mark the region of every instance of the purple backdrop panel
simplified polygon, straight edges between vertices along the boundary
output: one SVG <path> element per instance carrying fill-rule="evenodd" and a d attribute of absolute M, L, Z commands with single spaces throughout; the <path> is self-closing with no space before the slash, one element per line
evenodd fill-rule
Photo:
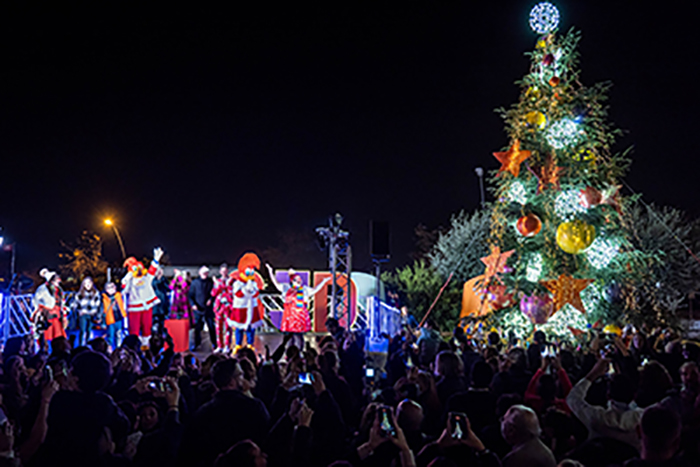
<path fill-rule="evenodd" d="M 282 311 L 270 311 L 269 310 L 268 315 L 273 325 L 279 330 L 281 326 L 281 324 L 283 313 Z"/>
<path fill-rule="evenodd" d="M 290 282 L 289 277 L 288 270 L 279 270 L 275 272 L 275 277 L 279 284 L 289 284 Z M 303 285 L 310 286 L 310 271 L 295 271 L 302 279 Z"/>

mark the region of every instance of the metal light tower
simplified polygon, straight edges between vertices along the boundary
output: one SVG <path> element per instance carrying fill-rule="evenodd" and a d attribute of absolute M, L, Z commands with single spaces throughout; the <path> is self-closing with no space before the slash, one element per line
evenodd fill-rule
<path fill-rule="evenodd" d="M 352 291 L 351 284 L 352 256 L 351 247 L 349 241 L 349 232 L 341 229 L 343 218 L 341 214 L 337 213 L 329 218 L 329 226 L 316 228 L 317 234 L 323 239 L 329 255 L 329 267 L 332 277 L 332 289 L 330 299 L 330 315 L 334 318 L 339 320 L 345 316 L 347 328 L 351 326 L 350 317 L 351 295 Z M 337 279 L 346 278 L 342 282 Z"/>

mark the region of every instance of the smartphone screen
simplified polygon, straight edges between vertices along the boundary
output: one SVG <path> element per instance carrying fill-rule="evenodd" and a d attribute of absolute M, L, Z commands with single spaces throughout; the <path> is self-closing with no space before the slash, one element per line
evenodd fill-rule
<path fill-rule="evenodd" d="M 311 385 L 312 381 L 310 373 L 300 373 L 298 378 L 298 382 L 301 384 L 306 384 Z"/>
<path fill-rule="evenodd" d="M 388 436 L 395 437 L 396 435 L 396 431 L 391 421 L 389 411 L 390 409 L 386 407 L 382 407 L 380 415 L 381 416 L 380 425 L 380 429 L 384 437 L 390 437 Z"/>
<path fill-rule="evenodd" d="M 47 365 L 45 365 L 43 369 L 43 373 L 42 377 L 45 382 L 48 382 L 53 381 L 54 377 L 53 370 L 51 366 Z"/>
<path fill-rule="evenodd" d="M 149 382 L 148 386 L 150 389 L 163 392 L 164 390 L 163 382 L 159 380 L 156 380 Z"/>
<path fill-rule="evenodd" d="M 374 368 L 366 368 L 366 371 L 365 376 L 368 378 L 374 378 L 375 374 L 375 372 Z"/>
<path fill-rule="evenodd" d="M 610 364 L 609 362 L 609 367 L 607 373 L 609 375 L 613 375 L 615 372 L 614 366 L 612 362 Z"/>
<path fill-rule="evenodd" d="M 463 439 L 467 434 L 467 419 L 465 413 L 455 412 L 450 412 L 451 423 L 452 431 L 451 436 L 455 439 Z"/>

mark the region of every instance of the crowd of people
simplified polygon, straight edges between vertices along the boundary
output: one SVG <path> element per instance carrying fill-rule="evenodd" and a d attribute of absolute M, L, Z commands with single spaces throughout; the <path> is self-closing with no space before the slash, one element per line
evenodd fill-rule
<path fill-rule="evenodd" d="M 178 270 L 173 279 L 165 279 L 159 261 L 163 253 L 158 247 L 148 268 L 132 257 L 124 261 L 127 272 L 120 287 L 109 281 L 101 294 L 89 276 L 66 304 L 58 275 L 48 270 L 40 271 L 46 282 L 36 289 L 33 319 L 40 337 L 38 346 L 31 336 L 8 339 L 1 355 L 0 466 L 98 465 L 267 466 L 390 465 L 403 466 L 639 466 L 700 465 L 700 348 L 669 331 L 608 327 L 557 341 L 538 331 L 525 341 L 466 325 L 455 328 L 449 336 L 437 331 L 429 319 L 421 328 L 407 318 L 400 333 L 389 338 L 388 353 L 369 352 L 364 332 L 344 330 L 333 317 L 326 322 L 327 333 L 310 334 L 309 301 L 326 285 L 327 280 L 311 288 L 292 269 L 280 276 L 267 264 L 270 280 L 285 300 L 279 336 L 264 340 L 276 348 L 253 344 L 264 315 L 258 294 L 264 288 L 258 256 L 247 252 L 232 272 L 224 264 L 213 279 L 203 266 L 194 281 Z M 190 352 L 177 353 L 165 319 L 189 320 L 195 330 Z M 201 362 L 192 351 L 200 350 L 205 326 L 211 334 L 212 352 Z"/>
<path fill-rule="evenodd" d="M 137 334 L 129 335 L 115 348 L 103 336 L 72 345 L 63 335 L 51 339 L 49 348 L 35 352 L 33 342 L 17 337 L 6 342 L 2 356 L 2 412 L 0 416 L 0 466 L 94 465 L 271 466 L 385 465 L 410 466 L 617 466 L 700 465 L 700 376 L 697 347 L 666 331 L 645 333 L 629 328 L 618 334 L 593 333 L 577 342 L 550 342 L 542 332 L 536 332 L 530 341 L 522 343 L 492 332 L 480 340 L 458 327 L 449 337 L 435 331 L 429 322 L 417 331 L 407 327 L 390 341 L 388 355 L 366 353 L 363 333 L 344 330 L 331 317 L 326 324 L 329 333 L 306 336 L 300 348 L 291 332 L 276 346 L 258 354 L 251 347 L 239 346 L 234 354 L 213 353 L 200 362 L 191 352 L 175 353 L 169 334 L 155 331 L 145 349 Z"/>

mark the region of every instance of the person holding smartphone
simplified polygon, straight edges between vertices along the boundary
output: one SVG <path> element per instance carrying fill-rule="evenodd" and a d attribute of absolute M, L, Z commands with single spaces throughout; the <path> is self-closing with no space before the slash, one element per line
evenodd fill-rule
<path fill-rule="evenodd" d="M 380 445 L 390 442 L 396 446 L 399 450 L 400 465 L 403 467 L 415 467 L 416 463 L 414 455 L 407 442 L 402 429 L 397 424 L 391 407 L 385 406 L 380 406 L 376 412 L 376 416 L 369 434 L 369 440 L 365 443 L 358 447 L 356 453 L 361 462 L 373 455 Z M 386 458 L 388 466 L 390 460 Z"/>
<path fill-rule="evenodd" d="M 612 361 L 606 358 L 600 358 L 587 375 L 574 386 L 567 397 L 566 401 L 571 411 L 588 429 L 590 439 L 597 437 L 609 437 L 628 444 L 639 450 L 641 447 L 637 431 L 643 410 L 632 403 L 635 395 L 635 385 L 625 374 L 615 373 L 607 378 L 608 392 L 608 407 L 595 406 L 586 401 L 586 395 L 594 381 L 607 375 Z"/>
<path fill-rule="evenodd" d="M 528 386 L 524 396 L 524 400 L 526 404 L 534 409 L 536 413 L 542 414 L 546 408 L 553 406 L 567 413 L 571 412 L 566 402 L 566 398 L 571 390 L 572 386 L 571 382 L 565 370 L 562 368 L 559 356 L 554 346 L 550 346 L 546 356 L 542 358 L 541 366 L 533 376 Z M 558 387 L 563 398 L 556 397 Z"/>
<path fill-rule="evenodd" d="M 445 426 L 438 440 L 428 444 L 417 454 L 417 465 L 427 465 L 434 459 L 441 456 L 454 462 L 458 465 L 468 465 L 478 467 L 492 467 L 500 466 L 500 462 L 495 454 L 488 450 L 472 428 L 469 419 L 464 413 L 449 412 Z"/>

